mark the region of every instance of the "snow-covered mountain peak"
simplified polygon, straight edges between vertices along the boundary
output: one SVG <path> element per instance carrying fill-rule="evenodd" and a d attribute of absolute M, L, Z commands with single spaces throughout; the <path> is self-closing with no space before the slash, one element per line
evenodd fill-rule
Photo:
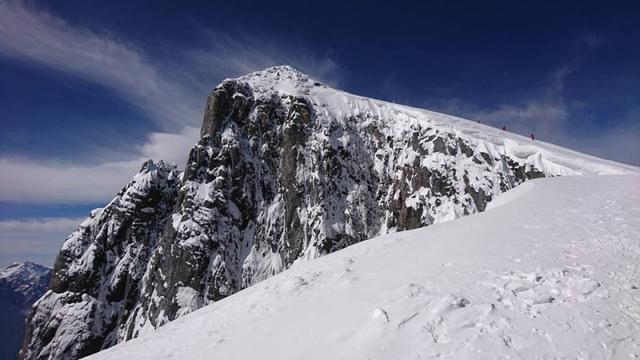
<path fill-rule="evenodd" d="M 255 94 L 268 94 L 275 91 L 282 94 L 295 95 L 309 95 L 314 87 L 327 88 L 324 84 L 288 65 L 276 66 L 248 74 L 236 79 L 228 79 L 232 81 L 235 80 L 245 82 L 251 85 Z"/>
<path fill-rule="evenodd" d="M 41 265 L 30 262 L 17 262 L 4 268 L 0 270 L 0 279 L 9 279 L 9 278 L 22 280 L 27 281 L 38 278 L 44 274 L 50 271 L 50 269 Z"/>
<path fill-rule="evenodd" d="M 41 294 L 48 284 L 50 277 L 51 269 L 41 265 L 30 262 L 17 262 L 0 270 L 0 285 L 8 287 L 25 298 L 29 302 L 33 302 Z"/>
<path fill-rule="evenodd" d="M 51 269 L 31 262 L 19 262 L 0 269 L 0 317 L 2 324 L 0 331 L 0 359 L 15 358 L 23 340 L 25 318 L 31 309 L 34 302 L 46 292 L 51 276 Z"/>
<path fill-rule="evenodd" d="M 362 132 L 372 128 L 383 127 L 388 129 L 390 133 L 383 135 L 395 138 L 405 138 L 420 134 L 418 141 L 422 143 L 426 139 L 433 139 L 435 134 L 450 136 L 468 141 L 475 151 L 490 154 L 511 156 L 519 159 L 525 164 L 533 166 L 540 170 L 547 176 L 570 175 L 639 173 L 639 168 L 594 157 L 541 141 L 532 141 L 530 138 L 473 121 L 432 111 L 365 97 L 329 87 L 288 65 L 272 67 L 234 79 L 228 79 L 218 86 L 214 92 L 221 90 L 230 91 L 232 98 L 250 98 L 247 107 L 255 99 L 263 103 L 273 101 L 272 97 L 302 99 L 313 115 L 310 120 L 326 134 L 334 127 L 356 127 Z M 345 146 L 350 146 L 349 138 L 329 139 Z M 410 160 L 419 154 L 406 154 L 406 158 Z M 208 131 L 203 126 L 203 134 Z"/>

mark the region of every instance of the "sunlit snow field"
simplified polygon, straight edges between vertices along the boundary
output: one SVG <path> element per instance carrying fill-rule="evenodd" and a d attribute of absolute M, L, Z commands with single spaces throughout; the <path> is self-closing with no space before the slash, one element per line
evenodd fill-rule
<path fill-rule="evenodd" d="M 419 359 L 531 359 L 554 358 L 591 359 L 630 359 L 640 355 L 640 175 L 548 178 L 533 180 L 498 197 L 486 212 L 425 228 L 378 237 L 316 260 L 299 264 L 275 277 L 181 318 L 144 336 L 94 355 L 92 359 Z"/>

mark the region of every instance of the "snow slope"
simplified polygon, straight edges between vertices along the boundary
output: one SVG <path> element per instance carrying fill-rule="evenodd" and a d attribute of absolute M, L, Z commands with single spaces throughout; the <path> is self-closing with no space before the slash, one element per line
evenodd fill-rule
<path fill-rule="evenodd" d="M 176 320 L 148 334 L 94 355 L 91 359 L 375 359 L 541 359 L 560 358 L 583 359 L 627 359 L 640 357 L 640 180 L 639 175 L 546 178 L 533 180 L 498 197 L 488 211 L 429 227 L 386 235 L 362 242 L 316 260 L 295 264 L 291 269 Z"/>

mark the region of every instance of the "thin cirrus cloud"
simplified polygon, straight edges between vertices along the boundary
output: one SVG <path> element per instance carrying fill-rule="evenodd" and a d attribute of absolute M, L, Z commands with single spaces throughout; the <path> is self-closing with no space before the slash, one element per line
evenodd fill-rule
<path fill-rule="evenodd" d="M 236 38 L 202 28 L 198 30 L 207 45 L 200 48 L 176 49 L 172 59 L 154 59 L 132 44 L 109 33 L 72 25 L 63 19 L 44 10 L 35 8 L 21 1 L 2 1 L 0 5 L 0 55 L 67 74 L 104 87 L 133 105 L 162 131 L 149 133 L 142 139 L 136 153 L 119 154 L 110 161 L 95 165 L 77 164 L 49 159 L 33 159 L 17 156 L 0 155 L 0 163 L 3 168 L 0 178 L 0 201 L 23 203 L 84 203 L 108 200 L 122 187 L 148 158 L 169 160 L 183 166 L 189 149 L 197 139 L 205 98 L 209 90 L 222 79 L 284 63 L 292 64 L 329 83 L 336 84 L 340 78 L 338 66 L 332 59 L 314 54 L 302 46 L 279 47 L 264 40 L 245 36 Z"/>
<path fill-rule="evenodd" d="M 531 98 L 516 104 L 499 104 L 494 107 L 482 108 L 458 98 L 442 99 L 429 99 L 427 103 L 438 111 L 480 121 L 499 128 L 505 125 L 509 131 L 527 136 L 531 133 L 535 134 L 536 138 L 597 156 L 634 165 L 640 165 L 640 128 L 637 114 L 631 113 L 616 126 L 601 131 L 577 134 L 571 123 L 575 114 L 562 96 L 544 96 Z"/>
<path fill-rule="evenodd" d="M 292 65 L 300 70 L 313 76 L 332 86 L 339 86 L 342 79 L 342 70 L 336 62 L 330 57 L 320 55 L 308 50 L 301 44 L 295 42 L 287 43 L 286 47 L 281 44 L 276 45 L 265 39 L 244 35 L 232 36 L 200 27 L 198 31 L 206 41 L 207 45 L 201 48 L 183 50 L 182 55 L 182 62 L 196 74 L 208 82 L 205 86 L 209 87 L 211 79 L 217 77 L 218 79 L 242 75 L 271 66 L 286 64 Z"/>
<path fill-rule="evenodd" d="M 166 126 L 188 123 L 194 124 L 199 115 L 199 104 L 193 90 L 160 73 L 160 69 L 149 59 L 134 47 L 115 37 L 106 33 L 98 33 L 86 28 L 72 26 L 62 19 L 46 12 L 28 6 L 25 2 L 3 1 L 0 5 L 0 51 L 7 56 L 45 66 L 98 84 L 114 90 L 125 99 L 150 115 L 152 119 Z"/>
<path fill-rule="evenodd" d="M 46 204 L 93 203 L 106 202 L 114 196 L 121 187 L 125 185 L 140 168 L 143 162 L 149 159 L 161 159 L 174 163 L 179 166 L 184 166 L 189 149 L 195 141 L 199 132 L 199 127 L 188 126 L 175 133 L 151 132 L 138 150 L 138 154 L 132 158 L 111 161 L 95 165 L 75 164 L 57 162 L 53 160 L 45 161 L 16 157 L 0 157 L 0 166 L 3 170 L 0 174 L 0 202 Z"/>
<path fill-rule="evenodd" d="M 640 165 L 640 124 L 637 120 L 640 116 L 632 112 L 625 118 L 621 119 L 617 125 L 604 130 L 578 133 L 577 129 L 572 129 L 572 117 L 576 116 L 563 98 L 553 98 L 543 97 L 530 99 L 516 104 L 500 104 L 494 107 L 482 108 L 469 103 L 457 98 L 442 100 L 428 100 L 429 104 L 439 111 L 470 119 L 474 119 L 499 128 L 505 125 L 509 131 L 527 136 L 532 133 L 539 139 L 597 156 L 629 164 Z"/>
<path fill-rule="evenodd" d="M 0 260 L 0 266 L 4 266 L 16 261 L 21 261 L 30 260 L 50 267 L 62 243 L 69 234 L 76 229 L 83 219 L 79 218 L 43 218 L 41 219 L 13 220 L 4 220 L 0 221 Z"/>
<path fill-rule="evenodd" d="M 235 38 L 221 33 L 205 29 L 198 29 L 207 45 L 197 49 L 178 49 L 176 58 L 164 61 L 152 59 L 133 45 L 106 32 L 102 33 L 86 28 L 71 25 L 64 20 L 45 11 L 30 7 L 23 2 L 8 1 L 0 3 L 0 51 L 7 56 L 45 66 L 95 83 L 113 90 L 123 98 L 149 115 L 151 119 L 171 130 L 186 125 L 198 125 L 201 118 L 204 95 L 213 86 L 211 82 L 284 63 L 292 64 L 334 85 L 340 78 L 337 64 L 330 58 L 320 57 L 301 46 L 277 46 L 264 40 L 245 36 Z"/>
<path fill-rule="evenodd" d="M 632 110 L 625 118 L 620 119 L 618 124 L 605 130 L 579 132 L 574 128 L 579 115 L 565 95 L 565 84 L 568 76 L 579 70 L 581 61 L 574 61 L 559 67 L 548 75 L 535 95 L 512 103 L 503 103 L 488 107 L 480 107 L 459 98 L 449 98 L 429 99 L 424 102 L 426 106 L 442 112 L 480 121 L 499 128 L 505 125 L 508 130 L 527 136 L 532 133 L 540 139 L 594 155 L 634 165 L 640 165 L 640 126 L 637 120 L 640 116 Z M 589 126 L 588 121 L 582 120 L 579 125 L 583 130 Z"/>

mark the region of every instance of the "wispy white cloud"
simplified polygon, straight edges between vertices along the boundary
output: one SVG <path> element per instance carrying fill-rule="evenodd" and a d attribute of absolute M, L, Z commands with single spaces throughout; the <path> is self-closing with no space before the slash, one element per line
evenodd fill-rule
<path fill-rule="evenodd" d="M 139 150 L 143 158 L 156 159 L 160 159 L 174 163 L 183 168 L 187 160 L 188 152 L 197 140 L 200 133 L 200 128 L 196 127 L 188 126 L 176 133 L 170 133 L 156 132 L 150 133 L 146 141 L 140 146 Z"/>
<path fill-rule="evenodd" d="M 504 125 L 510 131 L 527 136 L 532 133 L 539 139 L 597 156 L 634 165 L 640 165 L 640 120 L 640 116 L 635 118 L 621 121 L 616 125 L 595 131 L 587 132 L 580 128 L 575 128 L 571 107 L 562 101 L 535 98 L 521 103 L 511 104 L 501 104 L 495 107 L 485 108 L 474 105 L 459 99 L 449 99 L 445 101 L 432 101 L 433 106 L 439 111 L 482 122 L 499 128 Z M 589 126 L 583 124 L 583 129 Z"/>
<path fill-rule="evenodd" d="M 491 106 L 479 106 L 459 98 L 431 99 L 427 102 L 427 106 L 432 105 L 441 111 L 490 124 L 497 127 L 505 126 L 512 131 L 527 135 L 532 132 L 544 137 L 552 136 L 561 131 L 570 119 L 570 108 L 565 99 L 564 90 L 566 78 L 578 69 L 575 65 L 567 65 L 559 68 L 551 73 L 543 82 L 537 95 L 523 99 L 516 99 L 511 103 L 502 103 Z"/>
<path fill-rule="evenodd" d="M 45 231 L 69 233 L 77 228 L 83 218 L 41 218 L 37 219 L 15 220 L 13 219 L 0 221 L 0 233 L 2 239 L 23 237 L 35 232 Z"/>
<path fill-rule="evenodd" d="M 166 130 L 187 125 L 199 125 L 206 94 L 215 84 L 226 77 L 238 76 L 274 65 L 291 64 L 327 82 L 335 84 L 340 78 L 337 64 L 329 57 L 319 56 L 301 45 L 272 43 L 267 40 L 249 36 L 232 37 L 220 32 L 200 28 L 205 45 L 196 49 L 174 49 L 172 59 L 151 59 L 142 49 L 106 31 L 96 31 L 86 27 L 74 26 L 47 11 L 29 6 L 25 1 L 0 1 L 0 52 L 7 56 L 49 67 L 101 85 L 113 90 L 125 100 L 138 107 Z"/>
<path fill-rule="evenodd" d="M 68 74 L 105 87 L 136 107 L 160 128 L 167 132 L 153 132 L 140 139 L 140 145 L 134 153 L 126 154 L 108 149 L 114 155 L 110 161 L 91 165 L 56 160 L 54 152 L 49 159 L 33 159 L 17 156 L 0 155 L 0 166 L 4 167 L 0 175 L 0 201 L 36 203 L 58 203 L 107 201 L 122 187 L 148 158 L 161 159 L 183 164 L 189 149 L 197 139 L 196 127 L 201 120 L 204 101 L 207 92 L 196 83 L 192 84 L 176 71 L 170 72 L 163 69 L 163 64 L 150 59 L 143 51 L 110 33 L 72 25 L 62 19 L 43 10 L 34 8 L 21 1 L 1 1 L 0 6 L 0 53 L 9 57 Z"/>
<path fill-rule="evenodd" d="M 83 166 L 61 163 L 36 161 L 26 158 L 0 158 L 0 166 L 3 170 L 0 174 L 0 201 L 22 203 L 84 203 L 105 201 L 114 196 L 119 188 L 125 185 L 137 171 L 141 164 L 138 160 L 105 163 L 92 166 Z"/>
<path fill-rule="evenodd" d="M 203 100 L 195 96 L 195 90 L 173 79 L 141 51 L 132 45 L 106 32 L 99 32 L 83 27 L 73 26 L 62 19 L 42 10 L 33 8 L 23 1 L 1 1 L 0 6 L 0 51 L 7 56 L 49 67 L 101 85 L 112 90 L 134 105 L 151 115 L 151 119 L 164 126 L 194 124 L 199 120 Z"/>
<path fill-rule="evenodd" d="M 110 161 L 93 165 L 56 161 L 53 153 L 51 158 L 39 159 L 0 155 L 0 201 L 35 203 L 58 203 L 107 201 L 126 183 L 146 159 L 163 159 L 183 165 L 189 149 L 197 139 L 206 95 L 220 80 L 284 63 L 291 64 L 328 83 L 335 84 L 340 80 L 340 69 L 331 58 L 316 54 L 301 45 L 288 44 L 276 45 L 266 40 L 248 36 L 232 37 L 212 30 L 199 29 L 204 45 L 199 48 L 180 48 L 170 52 L 172 58 L 152 58 L 139 47 L 108 32 L 74 25 L 44 10 L 31 6 L 23 1 L 0 1 L 0 54 L 65 73 L 105 87 L 135 106 L 162 131 L 146 134 L 133 154 L 124 154 L 111 150 L 107 153 L 116 154 Z"/>
<path fill-rule="evenodd" d="M 7 265 L 15 261 L 31 260 L 49 266 L 53 265 L 52 262 L 61 245 L 68 235 L 76 229 L 83 219 L 81 218 L 43 218 L 39 219 L 15 220 L 4 220 L 0 221 L 0 260 L 0 266 Z"/>
<path fill-rule="evenodd" d="M 428 99 L 425 103 L 426 107 L 443 112 L 482 122 L 499 128 L 505 125 L 508 130 L 527 136 L 532 133 L 540 139 L 594 155 L 635 165 L 640 165 L 640 127 L 640 114 L 631 112 L 627 119 L 619 119 L 617 125 L 596 131 L 587 132 L 575 128 L 577 113 L 575 103 L 568 100 L 565 93 L 565 85 L 568 77 L 580 69 L 580 58 L 576 58 L 552 72 L 544 79 L 535 95 L 522 99 L 516 99 L 511 103 L 502 103 L 491 106 L 479 106 L 460 98 Z M 579 41 L 585 41 L 589 52 L 602 41 L 599 37 L 589 37 Z M 587 119 L 582 121 L 581 128 L 587 127 Z"/>
<path fill-rule="evenodd" d="M 134 157 L 128 160 L 119 160 L 91 165 L 51 161 L 40 161 L 26 158 L 12 157 L 0 157 L 0 193 L 0 201 L 22 203 L 70 203 L 105 202 L 114 197 L 118 190 L 124 186 L 140 168 L 141 164 L 148 159 L 161 159 L 172 162 L 181 167 L 185 165 L 188 151 L 196 140 L 199 133 L 199 128 L 193 127 L 186 127 L 177 133 L 166 133 L 156 132 L 150 133 L 148 137 Z"/>
<path fill-rule="evenodd" d="M 331 57 L 316 53 L 297 43 L 276 44 L 266 39 L 254 36 L 242 35 L 232 36 L 200 27 L 199 32 L 204 40 L 205 45 L 200 48 L 184 50 L 182 60 L 193 72 L 204 76 L 197 77 L 210 82 L 212 76 L 225 77 L 235 77 L 276 65 L 289 64 L 310 75 L 332 86 L 339 86 L 343 74 L 337 63 Z"/>
<path fill-rule="evenodd" d="M 500 104 L 489 107 L 482 107 L 458 98 L 451 98 L 447 99 L 431 99 L 427 102 L 427 106 L 439 111 L 486 123 L 498 127 L 505 126 L 512 131 L 523 134 L 535 133 L 544 136 L 555 134 L 565 123 L 569 118 L 569 110 L 564 102 L 546 99 L 535 98 L 512 104 Z"/>

